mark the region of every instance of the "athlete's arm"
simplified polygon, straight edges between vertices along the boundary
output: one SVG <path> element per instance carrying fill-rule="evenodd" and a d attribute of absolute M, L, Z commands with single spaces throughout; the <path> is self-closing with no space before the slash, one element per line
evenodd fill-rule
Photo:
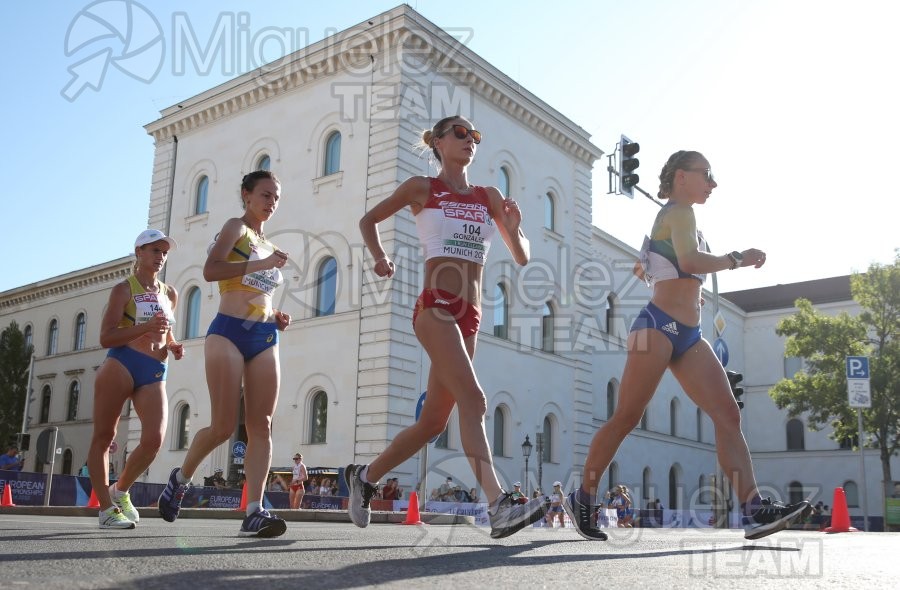
<path fill-rule="evenodd" d="M 123 346 L 148 333 L 164 334 L 169 328 L 168 321 L 165 317 L 157 317 L 151 318 L 146 322 L 126 327 L 118 327 L 118 323 L 122 320 L 126 306 L 131 297 L 131 288 L 127 281 L 115 285 L 111 291 L 106 311 L 101 321 L 100 338 L 100 345 L 105 348 L 112 348 Z"/>
<path fill-rule="evenodd" d="M 504 198 L 498 189 L 494 187 L 486 187 L 491 208 L 490 213 L 502 237 L 514 259 L 520 266 L 528 263 L 530 256 L 530 243 L 521 228 L 522 213 L 514 199 Z"/>
<path fill-rule="evenodd" d="M 246 226 L 240 218 L 232 218 L 226 222 L 210 251 L 203 269 L 204 279 L 209 282 L 221 281 L 259 271 L 282 267 L 286 263 L 288 254 L 279 250 L 264 259 L 240 261 L 228 261 L 227 258 L 234 245 L 243 234 Z"/>
<path fill-rule="evenodd" d="M 415 215 L 427 199 L 430 188 L 430 182 L 427 177 L 417 176 L 408 179 L 399 185 L 397 189 L 388 197 L 377 204 L 360 219 L 359 226 L 364 242 L 375 260 L 375 273 L 381 277 L 391 277 L 394 273 L 394 264 L 385 251 L 381 242 L 378 227 L 379 223 L 392 216 L 405 207 L 410 205 Z"/>

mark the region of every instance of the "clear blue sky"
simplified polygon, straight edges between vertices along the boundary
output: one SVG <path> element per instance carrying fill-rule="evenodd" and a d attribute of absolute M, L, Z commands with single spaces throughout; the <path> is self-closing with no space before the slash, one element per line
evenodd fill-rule
<path fill-rule="evenodd" d="M 717 253 L 757 246 L 769 252 L 764 269 L 718 273 L 722 292 L 834 276 L 866 269 L 871 262 L 890 263 L 900 242 L 896 225 L 895 141 L 900 135 L 900 93 L 895 82 L 900 39 L 895 30 L 900 11 L 895 3 L 879 1 L 746 0 L 500 2 L 419 0 L 410 4 L 439 27 L 472 29 L 468 47 L 592 134 L 594 144 L 611 153 L 621 132 L 641 143 L 641 185 L 655 194 L 655 178 L 669 153 L 681 148 L 705 152 L 720 183 L 711 200 L 697 211 L 699 225 Z M 131 50 L 148 46 L 130 62 L 122 61 L 123 41 L 101 38 L 81 10 L 113 17 L 126 0 L 97 3 L 35 0 L 4 3 L 5 31 L 1 38 L 4 126 L 2 149 L 8 242 L 15 246 L 0 278 L 0 292 L 127 255 L 134 236 L 146 227 L 154 144 L 142 126 L 158 118 L 160 110 L 244 72 L 246 66 L 230 73 L 221 61 L 202 73 L 190 66 L 179 76 L 172 61 L 173 14 L 205 43 L 221 14 L 245 13 L 245 30 L 252 34 L 268 27 L 290 27 L 313 42 L 396 6 L 396 1 L 320 2 L 141 1 L 158 24 L 167 48 L 163 59 L 153 59 L 154 23 L 136 6 Z M 605 157 L 594 166 L 594 224 L 637 247 L 658 208 L 646 199 L 608 195 Z M 107 60 L 87 58 L 105 48 L 123 69 L 89 70 Z M 82 85 L 87 76 L 102 74 L 99 91 Z M 74 84 L 71 67 L 81 74 Z"/>

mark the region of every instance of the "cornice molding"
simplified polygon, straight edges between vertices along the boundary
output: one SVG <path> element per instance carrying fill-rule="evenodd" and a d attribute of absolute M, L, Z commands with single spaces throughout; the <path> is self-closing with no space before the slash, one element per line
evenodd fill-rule
<path fill-rule="evenodd" d="M 426 56 L 430 67 L 437 73 L 455 80 L 533 130 L 539 135 L 589 165 L 603 155 L 603 151 L 589 141 L 589 134 L 481 58 L 462 43 L 407 6 L 403 5 L 284 57 L 285 63 L 277 67 L 264 66 L 164 110 L 161 118 L 144 127 L 158 144 L 300 88 L 310 82 L 369 64 L 369 55 L 378 55 L 392 50 Z M 405 72 L 414 69 L 400 58 L 398 65 Z"/>
<path fill-rule="evenodd" d="M 62 295 L 98 285 L 103 285 L 125 279 L 130 275 L 133 261 L 133 257 L 129 256 L 114 261 L 58 277 L 20 287 L 0 294 L 0 311 L 6 311 L 15 306 L 33 304 L 49 298 Z"/>

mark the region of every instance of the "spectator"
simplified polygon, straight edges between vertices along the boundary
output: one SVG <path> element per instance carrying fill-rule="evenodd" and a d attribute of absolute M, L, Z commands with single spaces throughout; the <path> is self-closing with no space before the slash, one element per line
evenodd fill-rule
<path fill-rule="evenodd" d="M 521 483 L 516 481 L 513 485 L 514 489 L 510 494 L 510 499 L 513 503 L 520 504 L 524 504 L 528 501 L 521 489 Z"/>
<path fill-rule="evenodd" d="M 20 472 L 23 466 L 23 462 L 21 458 L 18 454 L 18 448 L 15 444 L 8 447 L 6 454 L 0 455 L 0 470 L 15 471 Z"/>
<path fill-rule="evenodd" d="M 330 495 L 331 489 L 330 480 L 327 478 L 322 478 L 318 493 L 321 496 L 326 496 Z"/>
<path fill-rule="evenodd" d="M 384 487 L 381 491 L 382 495 L 382 499 L 392 501 L 398 499 L 397 494 L 397 489 L 396 478 L 388 478 Z"/>
<path fill-rule="evenodd" d="M 269 485 L 269 492 L 282 492 L 287 491 L 288 487 L 285 483 L 281 475 L 273 472 Z"/>
<path fill-rule="evenodd" d="M 446 481 L 439 487 L 438 491 L 439 501 L 453 501 L 452 495 L 453 493 L 453 482 L 452 477 L 447 477 Z"/>
<path fill-rule="evenodd" d="M 79 476 L 84 477 L 89 477 L 89 471 L 86 460 L 82 467 L 79 471 Z"/>
<path fill-rule="evenodd" d="M 223 468 L 215 468 L 213 475 L 204 478 L 204 485 L 208 487 L 215 487 L 221 489 L 226 487 L 226 481 L 223 476 Z"/>
<path fill-rule="evenodd" d="M 479 494 L 476 487 L 472 487 L 469 492 L 469 502 L 476 503 L 480 503 L 480 499 Z"/>

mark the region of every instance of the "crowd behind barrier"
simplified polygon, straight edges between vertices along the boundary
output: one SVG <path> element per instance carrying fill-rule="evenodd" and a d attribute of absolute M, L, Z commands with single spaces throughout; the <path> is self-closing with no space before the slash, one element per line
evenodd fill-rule
<path fill-rule="evenodd" d="M 640 509 L 636 511 L 635 527 L 656 528 L 710 528 L 713 522 L 712 510 Z M 10 485 L 13 503 L 18 506 L 43 506 L 47 474 L 28 472 L 5 472 L 0 475 L 0 495 L 6 485 Z M 88 477 L 53 474 L 49 506 L 87 506 L 92 488 Z M 185 497 L 182 506 L 188 508 L 238 509 L 243 491 L 239 488 L 223 488 L 197 486 Z M 446 502 L 428 500 L 423 511 L 471 516 L 479 526 L 489 526 L 486 503 Z M 132 502 L 138 507 L 154 507 L 166 484 L 136 482 L 130 490 Z M 300 508 L 311 510 L 347 510 L 347 496 L 305 494 Z M 266 509 L 283 510 L 289 507 L 289 493 L 266 491 L 265 504 Z M 406 511 L 409 500 L 399 500 L 372 500 L 372 509 L 378 511 Z M 828 526 L 830 517 L 826 515 L 817 515 L 791 528 L 818 530 Z M 598 527 L 603 528 L 617 528 L 616 509 L 605 508 L 598 513 Z M 869 531 L 884 531 L 884 517 L 869 516 Z M 729 524 L 730 528 L 741 528 L 740 515 L 731 512 Z M 862 516 L 851 516 L 851 525 L 863 531 L 864 525 Z M 572 526 L 566 516 L 566 527 Z"/>

